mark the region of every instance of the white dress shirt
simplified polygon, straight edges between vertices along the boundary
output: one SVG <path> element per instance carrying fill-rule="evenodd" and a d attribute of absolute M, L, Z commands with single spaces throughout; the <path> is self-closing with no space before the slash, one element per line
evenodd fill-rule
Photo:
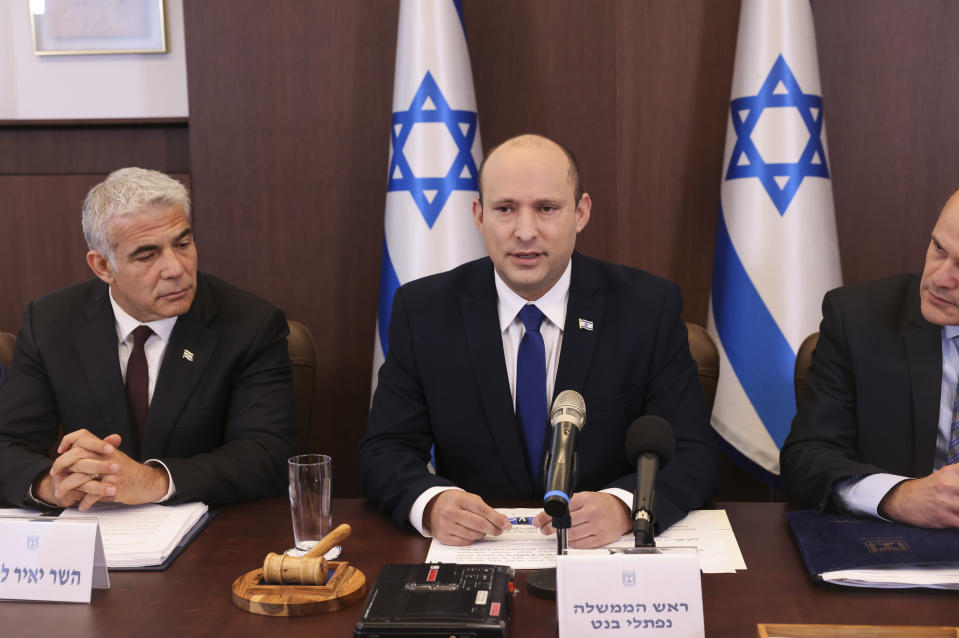
<path fill-rule="evenodd" d="M 526 331 L 523 323 L 518 315 L 525 305 L 530 304 L 534 305 L 546 316 L 539 329 L 545 345 L 546 369 L 546 401 L 548 406 L 552 398 L 562 343 L 563 330 L 568 302 L 571 267 L 571 260 L 562 276 L 552 288 L 534 302 L 529 302 L 511 289 L 494 269 L 494 277 L 498 300 L 497 304 L 507 372 L 515 412 L 517 360 L 519 346 Z"/>
<path fill-rule="evenodd" d="M 518 315 L 524 306 L 533 303 L 546 316 L 540 327 L 545 347 L 547 381 L 546 385 L 547 395 L 544 399 L 548 406 L 553 395 L 561 348 L 569 295 L 571 264 L 571 259 L 559 280 L 543 296 L 532 302 L 528 301 L 511 289 L 494 269 L 494 280 L 497 293 L 497 305 L 507 374 L 515 412 L 517 359 L 519 345 L 525 333 L 525 327 Z M 430 537 L 431 533 L 424 528 L 423 515 L 427 505 L 433 497 L 446 490 L 462 488 L 446 486 L 434 486 L 426 490 L 414 501 L 409 514 L 409 521 L 423 536 Z M 604 490 L 616 496 L 629 506 L 632 502 L 632 493 L 618 488 Z"/>
<path fill-rule="evenodd" d="M 153 332 L 144 343 L 144 351 L 148 368 L 148 407 L 152 402 L 152 398 L 155 388 L 159 370 L 173 329 L 178 317 L 173 317 L 142 323 L 124 311 L 114 299 L 111 288 L 109 297 L 114 312 L 116 332 L 118 341 L 118 354 L 121 373 L 125 383 L 128 364 L 133 348 L 133 331 L 142 324 L 151 328 Z M 169 480 L 167 493 L 157 502 L 162 503 L 172 498 L 176 492 L 172 476 L 167 466 L 159 459 L 149 459 L 143 464 L 161 467 L 166 471 Z"/>
<path fill-rule="evenodd" d="M 944 326 L 941 330 L 942 368 L 938 427 L 933 470 L 939 470 L 945 463 L 952 429 L 953 409 L 959 375 L 959 344 L 955 340 L 959 335 L 959 326 Z M 911 478 L 887 473 L 877 473 L 861 477 L 853 477 L 837 482 L 833 490 L 841 506 L 853 514 L 882 518 L 878 512 L 879 503 L 891 489 L 901 482 Z"/>

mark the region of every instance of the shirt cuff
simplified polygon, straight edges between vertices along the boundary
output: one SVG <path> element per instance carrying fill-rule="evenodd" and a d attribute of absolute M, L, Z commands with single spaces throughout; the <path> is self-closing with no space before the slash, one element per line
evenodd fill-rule
<path fill-rule="evenodd" d="M 431 532 L 427 531 L 423 523 L 423 515 L 426 507 L 433 497 L 445 491 L 454 489 L 463 491 L 461 488 L 449 486 L 434 486 L 424 491 L 414 502 L 410 510 L 408 517 L 410 523 L 421 535 L 427 538 L 432 538 Z"/>
<path fill-rule="evenodd" d="M 833 488 L 833 493 L 840 506 L 848 512 L 853 514 L 877 518 L 886 519 L 878 514 L 878 506 L 886 494 L 896 485 L 910 477 L 882 473 L 878 473 L 860 477 L 853 477 L 837 481 Z"/>
<path fill-rule="evenodd" d="M 609 488 L 600 491 L 603 493 L 607 493 L 617 497 L 625 504 L 628 509 L 632 512 L 632 509 L 634 497 L 633 493 L 620 488 Z"/>
<path fill-rule="evenodd" d="M 169 468 L 160 459 L 150 459 L 144 462 L 145 465 L 153 467 L 162 467 L 166 472 L 168 479 L 168 489 L 165 495 L 154 503 L 165 503 L 172 499 L 176 494 L 175 485 Z"/>
<path fill-rule="evenodd" d="M 28 488 L 28 492 L 24 500 L 24 504 L 45 509 L 62 509 L 61 506 L 47 502 L 35 496 L 32 490 L 32 483 Z"/>

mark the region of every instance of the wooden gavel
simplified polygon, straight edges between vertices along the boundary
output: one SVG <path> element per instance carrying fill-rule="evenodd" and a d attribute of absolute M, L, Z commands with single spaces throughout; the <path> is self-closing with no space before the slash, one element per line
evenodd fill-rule
<path fill-rule="evenodd" d="M 328 564 L 323 555 L 333 547 L 349 537 L 352 531 L 349 524 L 341 524 L 322 539 L 302 557 L 296 557 L 283 554 L 271 553 L 267 555 L 264 561 L 262 571 L 264 583 L 283 584 L 322 585 L 326 582 L 328 571 Z"/>

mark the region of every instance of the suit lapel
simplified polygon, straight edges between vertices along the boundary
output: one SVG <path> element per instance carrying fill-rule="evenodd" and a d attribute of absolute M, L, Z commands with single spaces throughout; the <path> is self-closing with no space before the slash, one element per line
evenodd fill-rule
<path fill-rule="evenodd" d="M 918 288 L 914 288 L 910 293 L 915 300 L 910 305 L 909 318 L 905 325 L 904 336 L 910 375 L 915 413 L 915 439 L 914 454 L 915 472 L 919 475 L 931 472 L 933 468 L 938 430 L 942 367 L 941 328 L 926 321 L 921 315 Z"/>
<path fill-rule="evenodd" d="M 150 406 L 146 428 L 146 439 L 143 446 L 143 458 L 155 458 L 162 455 L 168 438 L 180 414 L 212 359 L 220 334 L 207 326 L 217 311 L 205 282 L 200 274 L 196 297 L 189 311 L 178 319 L 172 332 L 162 361 Z"/>
<path fill-rule="evenodd" d="M 502 338 L 500 330 L 496 295 L 491 262 L 487 259 L 481 267 L 476 267 L 477 275 L 470 290 L 460 299 L 470 358 L 494 443 L 519 494 L 531 494 L 533 490 L 532 479 L 527 472 L 523 445 L 514 411 L 505 363 Z"/>
<path fill-rule="evenodd" d="M 105 423 L 95 424 L 106 432 L 120 434 L 122 440 L 120 449 L 136 459 L 139 453 L 129 415 L 124 384 L 119 364 L 118 343 L 115 320 L 109 300 L 109 288 L 104 282 L 95 282 L 82 312 L 71 324 L 71 336 L 79 356 L 80 364 L 86 379 L 90 394 L 105 419 Z"/>
<path fill-rule="evenodd" d="M 603 328 L 603 312 L 605 304 L 605 295 L 601 289 L 593 264 L 574 253 L 569 295 L 559 363 L 553 391 L 554 398 L 563 390 L 574 390 L 582 394 L 586 383 L 598 336 Z M 581 328 L 580 320 L 592 323 L 584 323 Z"/>

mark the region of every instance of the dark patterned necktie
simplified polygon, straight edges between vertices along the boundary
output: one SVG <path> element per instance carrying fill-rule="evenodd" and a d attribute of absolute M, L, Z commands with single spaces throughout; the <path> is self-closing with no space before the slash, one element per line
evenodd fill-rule
<path fill-rule="evenodd" d="M 152 329 L 145 325 L 141 325 L 133 331 L 133 349 L 127 364 L 126 387 L 131 421 L 134 426 L 139 437 L 139 445 L 141 449 L 145 439 L 145 432 L 148 410 L 148 399 L 149 373 L 144 348 L 144 344 L 153 333 Z"/>

